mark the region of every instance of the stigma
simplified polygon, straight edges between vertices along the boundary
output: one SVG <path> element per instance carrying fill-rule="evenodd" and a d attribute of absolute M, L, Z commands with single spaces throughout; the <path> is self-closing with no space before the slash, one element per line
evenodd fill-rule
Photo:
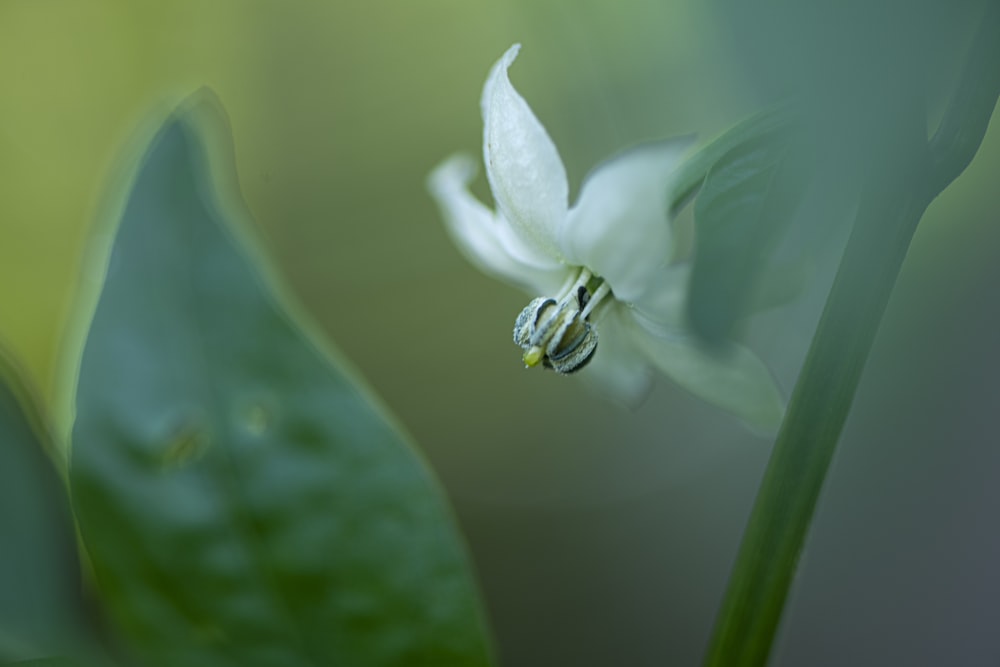
<path fill-rule="evenodd" d="M 517 317 L 513 334 L 514 342 L 524 350 L 522 357 L 526 367 L 544 366 L 562 374 L 577 372 L 588 364 L 596 352 L 598 341 L 597 327 L 589 318 L 611 291 L 605 280 L 593 275 L 587 268 L 582 268 L 576 276 L 567 283 L 556 298 L 539 297 L 531 301 Z"/>

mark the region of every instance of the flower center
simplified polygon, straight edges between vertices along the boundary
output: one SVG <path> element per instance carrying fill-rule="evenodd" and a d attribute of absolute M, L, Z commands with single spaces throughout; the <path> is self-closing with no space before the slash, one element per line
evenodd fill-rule
<path fill-rule="evenodd" d="M 523 360 L 526 366 L 533 367 L 540 364 L 563 374 L 571 373 L 581 369 L 590 361 L 596 351 L 598 336 L 595 324 L 590 321 L 590 316 L 610 292 L 610 288 L 602 278 L 595 276 L 586 268 L 581 268 L 578 274 L 559 293 L 558 300 L 547 297 L 535 298 L 519 315 L 514 326 L 514 342 L 524 349 Z"/>

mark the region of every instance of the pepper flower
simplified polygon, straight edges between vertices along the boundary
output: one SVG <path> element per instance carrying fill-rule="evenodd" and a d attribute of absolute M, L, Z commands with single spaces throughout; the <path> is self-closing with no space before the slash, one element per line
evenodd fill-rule
<path fill-rule="evenodd" d="M 684 306 L 690 265 L 671 261 L 674 249 L 668 206 L 673 177 L 692 141 L 689 137 L 641 145 L 603 163 L 585 179 L 576 205 L 568 206 L 568 185 L 564 166 L 552 140 L 507 76 L 521 45 L 513 45 L 492 68 L 482 93 L 481 108 L 485 127 L 483 149 L 486 172 L 497 210 L 492 212 L 467 190 L 477 170 L 474 159 L 456 154 L 432 171 L 428 187 L 440 208 L 450 235 L 469 260 L 487 273 L 521 288 L 534 298 L 515 320 L 514 338 L 526 367 L 543 366 L 565 375 L 580 371 L 626 404 L 637 405 L 647 394 L 658 370 L 691 393 L 738 416 L 754 429 L 771 430 L 781 421 L 784 403 L 765 365 L 746 348 L 737 344 L 708 348 L 699 341 L 685 323 Z"/>

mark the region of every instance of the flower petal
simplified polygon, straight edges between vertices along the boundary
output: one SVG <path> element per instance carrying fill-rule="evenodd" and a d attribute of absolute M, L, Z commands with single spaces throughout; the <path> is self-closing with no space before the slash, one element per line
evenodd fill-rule
<path fill-rule="evenodd" d="M 596 386 L 599 391 L 615 399 L 629 407 L 635 408 L 646 398 L 652 386 L 653 374 L 648 362 L 633 346 L 629 327 L 635 324 L 623 319 L 617 305 L 608 310 L 598 324 L 598 348 L 592 360 L 582 374 L 587 381 Z"/>
<path fill-rule="evenodd" d="M 771 374 L 761 360 L 748 349 L 740 345 L 730 344 L 719 350 L 705 347 L 695 337 L 671 332 L 645 321 L 636 313 L 636 326 L 633 330 L 633 340 L 652 364 L 681 386 L 695 395 L 734 414 L 755 430 L 771 434 L 780 423 L 784 413 L 784 402 Z"/>
<path fill-rule="evenodd" d="M 481 102 L 484 122 L 484 157 L 488 179 L 499 210 L 511 223 L 524 240 L 557 259 L 562 259 L 555 233 L 563 224 L 568 210 L 568 187 L 564 166 L 552 141 L 525 101 L 510 83 L 506 70 L 517 56 L 520 44 L 510 48 L 494 66 L 485 85 Z"/>
<path fill-rule="evenodd" d="M 639 295 L 630 302 L 641 315 L 655 325 L 668 331 L 683 330 L 687 327 L 686 312 L 685 308 L 691 271 L 691 264 L 686 262 L 661 266 L 650 272 L 646 285 Z"/>
<path fill-rule="evenodd" d="M 505 219 L 496 216 L 466 189 L 476 173 L 476 162 L 468 155 L 455 155 L 440 165 L 428 177 L 428 188 L 440 208 L 448 230 L 454 242 L 471 262 L 488 274 L 519 286 L 533 295 L 554 294 L 567 279 L 569 268 L 525 244 L 513 231 Z"/>
<path fill-rule="evenodd" d="M 683 137 L 635 148 L 599 166 L 584 182 L 579 200 L 570 212 L 565 225 L 559 232 L 560 249 L 570 262 L 586 266 L 607 280 L 617 298 L 631 303 L 639 299 L 650 283 L 654 273 L 666 265 L 671 258 L 672 234 L 667 214 L 671 178 L 684 153 L 693 143 L 692 137 Z"/>

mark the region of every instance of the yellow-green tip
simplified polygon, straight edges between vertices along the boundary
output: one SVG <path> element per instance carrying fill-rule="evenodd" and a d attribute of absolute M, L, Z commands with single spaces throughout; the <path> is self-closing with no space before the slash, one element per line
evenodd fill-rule
<path fill-rule="evenodd" d="M 533 346 L 524 352 L 523 357 L 523 361 L 527 367 L 534 367 L 541 363 L 544 356 L 544 350 L 538 346 Z"/>

